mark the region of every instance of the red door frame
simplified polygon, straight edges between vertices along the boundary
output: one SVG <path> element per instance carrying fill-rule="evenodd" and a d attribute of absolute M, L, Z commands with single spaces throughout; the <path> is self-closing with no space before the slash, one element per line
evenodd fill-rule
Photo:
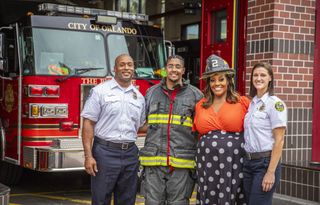
<path fill-rule="evenodd" d="M 246 43 L 246 26 L 247 6 L 248 2 L 241 0 L 229 0 L 233 5 L 232 16 L 228 16 L 227 19 L 228 24 L 227 26 L 227 36 L 232 36 L 231 45 L 230 52 L 231 56 L 227 56 L 227 54 L 220 55 L 228 62 L 229 66 L 237 69 L 236 82 L 237 89 L 241 94 L 245 94 L 245 82 L 246 66 L 245 61 L 246 55 L 246 51 L 245 47 Z M 227 5 L 225 0 L 215 0 L 215 8 L 213 8 L 213 0 L 202 0 L 202 8 L 201 43 L 200 66 L 201 64 L 200 73 L 200 77 L 205 70 L 206 58 L 214 52 L 213 44 L 210 45 L 211 40 L 211 16 L 212 10 L 218 10 L 224 7 L 221 5 Z M 200 88 L 203 89 L 205 84 L 203 80 L 200 83 Z M 233 24 L 229 24 L 230 19 Z"/>
<path fill-rule="evenodd" d="M 318 164 L 320 164 L 320 125 L 319 127 L 320 119 L 320 26 L 316 24 L 315 40 L 314 53 L 314 69 L 313 76 L 314 80 L 313 83 L 314 83 L 313 87 L 314 91 L 313 96 L 313 111 L 312 132 L 312 162 Z M 316 1 L 316 22 L 320 22 L 320 1 Z"/>
<path fill-rule="evenodd" d="M 237 88 L 237 91 L 244 95 L 246 94 L 246 39 L 246 35 L 247 15 L 248 1 L 244 1 L 240 0 L 238 4 L 239 4 L 238 9 L 239 7 L 238 28 L 238 44 L 237 51 L 236 51 L 238 54 L 237 58 L 238 62 L 237 64 L 238 68 L 237 73 L 237 80 L 236 84 Z"/>

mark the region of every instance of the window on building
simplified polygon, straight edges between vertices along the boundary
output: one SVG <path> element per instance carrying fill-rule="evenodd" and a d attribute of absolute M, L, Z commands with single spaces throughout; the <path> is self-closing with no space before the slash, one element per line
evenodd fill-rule
<path fill-rule="evenodd" d="M 117 11 L 126 12 L 127 12 L 127 8 L 128 8 L 127 4 L 127 0 L 117 0 L 116 7 L 117 5 L 116 9 Z"/>
<path fill-rule="evenodd" d="M 211 27 L 212 29 L 211 33 L 212 35 L 211 39 L 212 43 L 214 43 L 225 42 L 227 38 L 227 13 L 226 9 L 224 9 L 222 10 L 213 12 L 211 16 L 212 20 L 211 18 L 212 25 Z"/>
<path fill-rule="evenodd" d="M 188 40 L 195 39 L 199 39 L 199 33 L 200 23 L 196 23 L 194 24 L 182 25 L 182 29 L 181 30 L 182 34 L 181 36 L 181 40 Z"/>
<path fill-rule="evenodd" d="M 140 0 L 140 12 L 138 13 L 142 13 L 145 14 L 146 12 L 146 0 Z"/>
<path fill-rule="evenodd" d="M 141 13 L 145 13 L 145 7 L 146 1 L 144 0 L 116 0 L 116 10 L 119 11 L 124 12 Z"/>
<path fill-rule="evenodd" d="M 130 0 L 129 3 L 130 7 L 129 5 L 129 11 L 133 13 L 142 13 L 140 12 L 139 11 L 139 0 Z"/>

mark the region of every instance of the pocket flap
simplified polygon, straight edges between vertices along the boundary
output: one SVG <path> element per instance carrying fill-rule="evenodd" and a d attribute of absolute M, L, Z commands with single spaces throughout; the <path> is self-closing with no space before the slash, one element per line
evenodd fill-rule
<path fill-rule="evenodd" d="M 175 154 L 173 155 L 177 158 L 180 158 L 194 160 L 196 152 L 195 148 L 194 150 L 175 149 L 173 154 Z"/>
<path fill-rule="evenodd" d="M 139 153 L 140 156 L 156 156 L 158 151 L 158 148 L 156 147 L 146 147 L 146 146 L 142 148 Z"/>
<path fill-rule="evenodd" d="M 120 101 L 120 97 L 118 96 L 107 96 L 104 98 L 105 102 L 115 102 Z"/>
<path fill-rule="evenodd" d="M 255 112 L 254 114 L 255 118 L 265 119 L 267 117 L 267 113 L 263 112 Z"/>
<path fill-rule="evenodd" d="M 129 100 L 129 103 L 135 107 L 139 108 L 140 110 L 141 106 L 141 103 L 137 100 Z"/>

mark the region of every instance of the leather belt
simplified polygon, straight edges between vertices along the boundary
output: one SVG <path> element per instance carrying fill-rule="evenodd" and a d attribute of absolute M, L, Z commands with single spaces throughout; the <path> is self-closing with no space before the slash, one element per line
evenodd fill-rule
<path fill-rule="evenodd" d="M 129 142 L 117 143 L 109 141 L 104 140 L 98 137 L 96 137 L 95 136 L 94 141 L 98 143 L 106 146 L 120 149 L 125 150 L 129 149 L 131 147 L 136 143 L 134 142 Z"/>
<path fill-rule="evenodd" d="M 250 153 L 246 152 L 246 157 L 248 160 L 252 160 L 264 158 L 269 157 L 271 156 L 271 152 L 273 151 L 264 151 L 266 152 L 262 152 Z"/>

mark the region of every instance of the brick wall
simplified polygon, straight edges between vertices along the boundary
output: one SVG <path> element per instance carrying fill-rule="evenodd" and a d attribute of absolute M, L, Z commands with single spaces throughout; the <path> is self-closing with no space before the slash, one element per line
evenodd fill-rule
<path fill-rule="evenodd" d="M 248 0 L 248 6 L 247 29 L 247 56 L 246 54 L 247 64 L 246 86 L 248 92 L 251 68 L 257 61 L 267 61 L 272 64 L 275 74 L 275 94 L 283 100 L 284 100 L 289 108 L 312 108 L 312 102 L 313 59 L 314 47 L 315 19 L 315 0 Z"/>
<path fill-rule="evenodd" d="M 320 172 L 310 167 L 312 140 L 312 123 L 313 81 L 315 18 L 315 6 L 316 0 L 248 0 L 248 7 L 247 28 L 246 77 L 246 90 L 248 94 L 251 68 L 256 62 L 263 61 L 267 61 L 271 63 L 275 73 L 275 95 L 279 97 L 286 102 L 288 109 L 288 124 L 283 152 L 281 161 L 283 165 L 281 181 L 280 185 L 277 189 L 278 193 L 314 201 L 320 202 L 319 178 Z"/>

